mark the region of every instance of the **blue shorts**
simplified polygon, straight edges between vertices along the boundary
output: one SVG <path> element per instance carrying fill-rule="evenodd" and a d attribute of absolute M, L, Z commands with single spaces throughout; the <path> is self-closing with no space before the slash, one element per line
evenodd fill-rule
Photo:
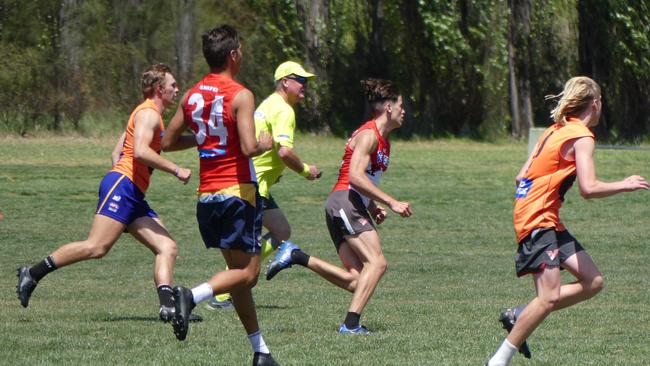
<path fill-rule="evenodd" d="M 200 232 L 206 248 L 234 249 L 250 253 L 261 253 L 262 204 L 259 194 L 256 194 L 256 207 L 239 197 L 231 196 L 221 201 L 205 202 L 198 202 L 196 214 Z"/>
<path fill-rule="evenodd" d="M 141 217 L 157 217 L 157 214 L 150 207 L 144 198 L 145 196 L 135 184 L 127 177 L 120 173 L 111 171 L 106 174 L 100 183 L 98 205 L 95 213 L 112 218 L 126 225 L 130 224 L 137 219 Z"/>

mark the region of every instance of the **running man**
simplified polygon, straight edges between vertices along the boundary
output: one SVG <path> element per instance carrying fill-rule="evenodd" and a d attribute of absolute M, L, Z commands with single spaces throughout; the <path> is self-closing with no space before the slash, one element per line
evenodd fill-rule
<path fill-rule="evenodd" d="M 17 293 L 23 307 L 27 307 L 32 293 L 41 279 L 55 270 L 85 260 L 102 258 L 109 252 L 125 229 L 154 253 L 154 281 L 156 285 L 160 302 L 159 318 L 164 321 L 171 321 L 173 314 L 172 283 L 173 269 L 178 252 L 177 245 L 157 215 L 146 202 L 145 196 L 153 169 L 157 169 L 173 175 L 185 184 L 190 180 L 191 171 L 176 164 L 160 155 L 161 136 L 164 131 L 162 115 L 165 109 L 174 102 L 178 94 L 178 89 L 170 68 L 163 64 L 156 64 L 147 69 L 141 76 L 141 86 L 145 101 L 135 108 L 131 114 L 125 132 L 120 138 L 119 146 L 113 152 L 122 150 L 118 160 L 113 157 L 114 166 L 104 177 L 100 184 L 98 205 L 88 238 L 83 241 L 70 243 L 60 247 L 40 262 L 32 266 L 23 266 L 18 269 L 18 280 Z"/>
<path fill-rule="evenodd" d="M 379 181 L 389 164 L 390 146 L 388 139 L 390 132 L 402 125 L 405 115 L 402 98 L 396 85 L 389 80 L 369 79 L 361 82 L 373 117 L 354 132 L 346 144 L 338 179 L 325 205 L 326 222 L 333 242 L 343 264 L 343 268 L 307 254 L 295 245 L 287 241 L 281 244 L 273 262 L 268 267 L 267 280 L 272 279 L 279 271 L 297 264 L 308 268 L 335 285 L 353 294 L 346 317 L 339 329 L 340 334 L 369 334 L 368 329 L 360 324 L 361 314 L 387 267 L 387 263 L 381 248 L 380 239 L 372 221 L 381 225 L 388 213 L 379 203 L 387 206 L 394 212 L 403 217 L 408 217 L 412 215 L 411 203 L 399 201 L 379 189 Z"/>
<path fill-rule="evenodd" d="M 262 242 L 261 263 L 277 248 L 280 243 L 290 238 L 291 230 L 288 220 L 270 193 L 269 188 L 279 181 L 284 169 L 288 167 L 308 180 L 314 180 L 320 176 L 316 166 L 303 163 L 294 149 L 294 132 L 296 121 L 294 107 L 305 98 L 305 91 L 309 78 L 316 76 L 306 71 L 299 63 L 288 61 L 278 65 L 274 75 L 276 86 L 275 92 L 265 99 L 255 111 L 255 119 L 256 135 L 263 131 L 271 135 L 274 140 L 274 148 L 253 158 L 262 203 L 263 217 L 263 225 L 269 232 L 263 236 Z M 230 293 L 216 295 L 205 307 L 210 310 L 227 309 L 232 307 Z"/>
<path fill-rule="evenodd" d="M 277 366 L 260 332 L 251 289 L 256 285 L 260 269 L 261 204 L 257 188 L 255 172 L 251 157 L 271 149 L 273 141 L 270 135 L 262 133 L 257 141 L 255 136 L 254 117 L 254 95 L 234 79 L 239 72 L 242 61 L 242 48 L 236 31 L 232 26 L 224 25 L 207 32 L 202 36 L 203 52 L 210 69 L 209 73 L 185 94 L 163 140 L 163 148 L 168 151 L 197 146 L 200 163 L 200 181 L 198 190 L 197 217 L 200 232 L 206 248 L 219 248 L 229 269 L 217 273 L 205 282 L 191 289 L 180 286 L 174 288 L 176 313 L 172 323 L 177 340 L 185 340 L 189 329 L 189 315 L 196 305 L 211 298 L 218 293 L 231 292 L 235 309 L 245 329 L 254 352 L 253 365 Z M 189 141 L 181 134 L 189 128 L 194 132 L 195 141 Z"/>
<path fill-rule="evenodd" d="M 542 135 L 516 178 L 517 189 L 515 195 L 514 224 L 518 245 L 515 261 L 517 277 L 532 274 L 537 296 L 529 303 L 516 309 L 506 309 L 500 317 L 509 334 L 485 365 L 492 366 L 509 365 L 517 350 L 523 346 L 526 340 L 551 312 L 571 306 L 595 296 L 604 287 L 604 280 L 598 268 L 579 242 L 568 231 L 559 218 L 559 211 L 566 193 L 577 177 L 580 193 L 585 199 L 607 197 L 618 193 L 650 188 L 642 176 L 634 175 L 617 182 L 608 183 L 597 180 L 593 155 L 595 148 L 594 136 L 590 129 L 598 124 L 602 109 L 601 90 L 596 82 L 586 77 L 574 77 L 567 81 L 561 94 L 548 96 L 547 99 L 560 99 L 550 114 L 554 122 Z M 561 285 L 560 268 L 567 270 L 576 278 L 575 282 Z"/>

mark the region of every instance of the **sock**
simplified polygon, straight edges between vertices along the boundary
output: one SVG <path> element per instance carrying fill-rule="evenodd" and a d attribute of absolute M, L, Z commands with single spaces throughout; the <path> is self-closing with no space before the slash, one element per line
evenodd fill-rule
<path fill-rule="evenodd" d="M 231 297 L 230 293 L 225 293 L 221 294 L 217 294 L 216 296 L 214 296 L 217 301 L 222 302 L 227 301 L 231 299 Z"/>
<path fill-rule="evenodd" d="M 157 291 L 159 297 L 159 301 L 161 306 L 172 307 L 174 307 L 173 295 L 173 291 L 171 287 L 168 285 L 162 285 L 158 286 Z"/>
<path fill-rule="evenodd" d="M 205 300 L 212 298 L 214 295 L 212 287 L 206 282 L 191 289 L 193 298 L 195 305 Z"/>
<path fill-rule="evenodd" d="M 265 343 L 260 330 L 257 331 L 248 335 L 248 338 L 252 346 L 254 352 L 258 353 L 257 352 L 266 354 L 270 354 L 270 352 L 268 348 Z"/>
<path fill-rule="evenodd" d="M 30 275 L 36 282 L 40 281 L 44 277 L 58 268 L 50 255 L 43 260 L 30 268 L 29 271 Z"/>
<path fill-rule="evenodd" d="M 360 319 L 360 314 L 353 312 L 348 312 L 346 316 L 344 324 L 349 329 L 353 329 L 359 327 Z"/>
<path fill-rule="evenodd" d="M 260 260 L 263 264 L 269 256 L 273 253 L 276 248 L 273 245 L 271 240 L 267 240 L 263 237 L 261 241 L 262 246 L 260 256 Z"/>
<path fill-rule="evenodd" d="M 294 263 L 302 266 L 307 267 L 310 256 L 301 250 L 293 250 L 291 254 L 291 258 L 293 262 Z"/>
<path fill-rule="evenodd" d="M 488 366 L 507 366 L 510 362 L 513 357 L 517 352 L 518 349 L 513 345 L 506 339 L 502 343 L 499 348 L 488 362 Z"/>

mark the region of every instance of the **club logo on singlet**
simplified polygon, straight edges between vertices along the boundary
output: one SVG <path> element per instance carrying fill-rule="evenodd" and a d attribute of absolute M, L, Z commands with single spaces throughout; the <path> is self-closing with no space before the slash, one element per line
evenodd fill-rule
<path fill-rule="evenodd" d="M 533 183 L 533 180 L 525 178 L 523 178 L 520 182 L 515 195 L 516 198 L 525 198 L 529 192 L 531 187 Z"/>
<path fill-rule="evenodd" d="M 388 167 L 390 158 L 389 157 L 384 151 L 378 151 L 377 154 L 377 162 L 387 168 Z"/>

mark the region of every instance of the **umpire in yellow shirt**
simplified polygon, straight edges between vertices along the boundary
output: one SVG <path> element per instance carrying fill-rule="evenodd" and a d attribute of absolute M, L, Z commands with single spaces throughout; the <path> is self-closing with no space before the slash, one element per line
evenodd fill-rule
<path fill-rule="evenodd" d="M 300 64 L 292 61 L 286 61 L 278 66 L 274 73 L 275 85 L 275 91 L 262 102 L 256 110 L 254 115 L 257 136 L 262 130 L 270 134 L 274 141 L 274 148 L 253 158 L 260 194 L 263 204 L 263 225 L 269 232 L 262 237 L 261 263 L 271 254 L 282 241 L 288 240 L 291 234 L 291 227 L 286 217 L 269 192 L 269 188 L 278 182 L 286 166 L 310 181 L 321 176 L 316 166 L 304 163 L 293 149 L 294 145 L 294 131 L 296 123 L 294 106 L 304 99 L 308 80 L 316 75 L 306 71 Z M 232 308 L 230 294 L 219 294 L 206 305 L 209 310 L 228 309 Z"/>

